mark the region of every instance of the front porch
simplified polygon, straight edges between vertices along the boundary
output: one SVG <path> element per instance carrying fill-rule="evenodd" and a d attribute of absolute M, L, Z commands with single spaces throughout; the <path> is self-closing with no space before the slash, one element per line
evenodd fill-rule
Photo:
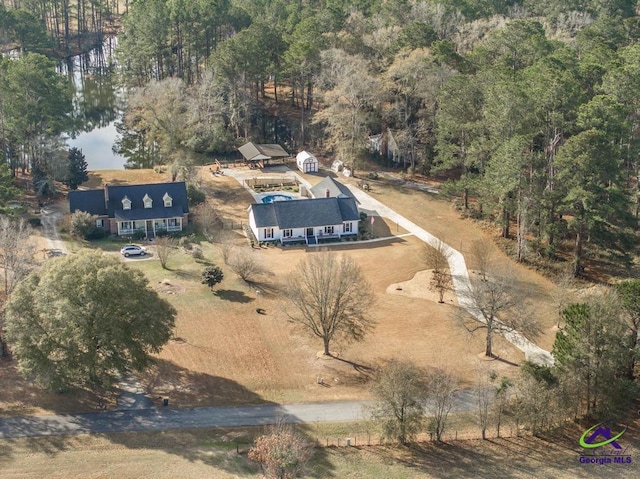
<path fill-rule="evenodd" d="M 176 232 L 179 232 L 183 230 L 182 218 L 178 217 L 176 218 L 129 221 L 117 221 L 118 235 L 121 236 L 128 236 L 142 233 L 145 237 L 152 238 L 160 234 Z"/>

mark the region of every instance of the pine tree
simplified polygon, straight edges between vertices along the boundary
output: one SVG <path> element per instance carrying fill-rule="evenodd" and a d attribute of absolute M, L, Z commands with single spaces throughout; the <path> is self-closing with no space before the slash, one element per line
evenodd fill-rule
<path fill-rule="evenodd" d="M 80 149 L 74 147 L 69 150 L 68 157 L 68 167 L 66 180 L 63 182 L 72 190 L 76 190 L 80 184 L 88 180 L 88 176 L 87 171 L 88 165 L 84 155 Z"/>

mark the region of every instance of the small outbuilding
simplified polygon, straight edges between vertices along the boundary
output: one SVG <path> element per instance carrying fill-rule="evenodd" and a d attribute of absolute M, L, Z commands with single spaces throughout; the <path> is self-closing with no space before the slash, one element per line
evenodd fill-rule
<path fill-rule="evenodd" d="M 300 171 L 304 173 L 318 173 L 318 159 L 307 151 L 303 151 L 298 153 L 296 157 L 297 166 Z"/>
<path fill-rule="evenodd" d="M 246 163 L 252 168 L 260 168 L 275 164 L 284 164 L 289 155 L 279 144 L 255 144 L 250 142 L 238 148 Z"/>

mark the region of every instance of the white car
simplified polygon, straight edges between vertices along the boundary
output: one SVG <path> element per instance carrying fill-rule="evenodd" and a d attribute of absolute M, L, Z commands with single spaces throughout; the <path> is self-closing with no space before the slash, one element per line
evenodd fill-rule
<path fill-rule="evenodd" d="M 146 254 L 146 250 L 144 247 L 137 245 L 125 245 L 120 251 L 120 252 L 124 257 L 135 256 L 143 256 Z"/>

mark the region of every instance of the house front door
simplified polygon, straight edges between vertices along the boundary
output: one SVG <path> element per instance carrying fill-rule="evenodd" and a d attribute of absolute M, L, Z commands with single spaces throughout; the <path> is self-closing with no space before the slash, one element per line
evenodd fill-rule
<path fill-rule="evenodd" d="M 152 220 L 147 220 L 146 223 L 146 236 L 149 238 L 154 237 L 153 222 Z"/>
<path fill-rule="evenodd" d="M 306 228 L 306 235 L 307 237 L 314 236 L 314 229 L 312 228 Z"/>

